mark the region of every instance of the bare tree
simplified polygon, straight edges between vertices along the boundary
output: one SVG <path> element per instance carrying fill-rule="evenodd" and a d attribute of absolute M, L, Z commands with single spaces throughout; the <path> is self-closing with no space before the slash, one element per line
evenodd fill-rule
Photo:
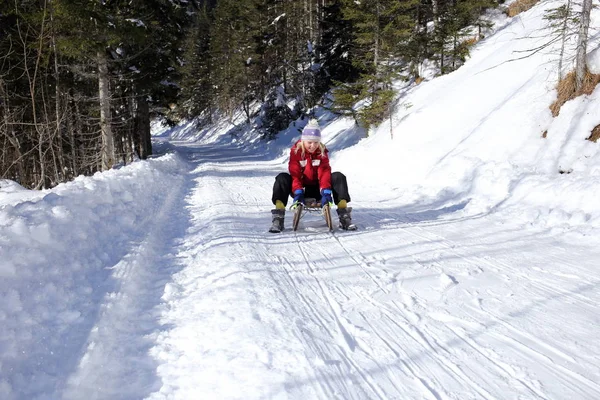
<path fill-rule="evenodd" d="M 97 55 L 98 69 L 99 96 L 100 112 L 100 124 L 102 135 L 102 169 L 105 170 L 111 169 L 115 162 L 114 145 L 114 139 L 111 124 L 110 93 L 109 88 L 109 78 L 107 57 L 104 51 L 98 51 Z"/>
<path fill-rule="evenodd" d="M 588 33 L 590 21 L 590 16 L 592 5 L 592 0 L 583 0 L 578 41 L 577 47 L 575 71 L 576 77 L 575 81 L 576 85 L 575 90 L 579 91 L 583 85 L 585 75 L 588 69 L 586 59 L 587 51 Z"/>
<path fill-rule="evenodd" d="M 566 44 L 568 27 L 569 20 L 569 16 L 571 12 L 571 0 L 567 0 L 567 2 L 564 8 L 560 32 L 561 40 L 561 45 L 559 57 L 558 74 L 558 81 L 560 82 L 563 77 L 563 60 L 565 52 L 565 48 Z"/>

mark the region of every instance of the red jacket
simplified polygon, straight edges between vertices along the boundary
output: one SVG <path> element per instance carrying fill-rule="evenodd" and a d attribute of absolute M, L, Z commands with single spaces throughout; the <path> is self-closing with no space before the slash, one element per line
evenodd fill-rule
<path fill-rule="evenodd" d="M 298 189 L 302 189 L 308 185 L 318 185 L 320 189 L 331 189 L 331 169 L 328 156 L 328 150 L 326 149 L 322 152 L 319 147 L 313 154 L 306 151 L 302 155 L 302 149 L 297 147 L 300 140 L 291 148 L 290 154 L 289 167 L 289 171 L 292 178 L 292 192 Z"/>

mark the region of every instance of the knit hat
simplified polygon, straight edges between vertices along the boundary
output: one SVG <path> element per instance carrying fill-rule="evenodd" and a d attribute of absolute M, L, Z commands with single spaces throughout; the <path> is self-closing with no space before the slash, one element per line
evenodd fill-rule
<path fill-rule="evenodd" d="M 303 129 L 301 137 L 301 140 L 306 141 L 310 141 L 321 142 L 321 131 L 317 119 L 311 119 Z"/>

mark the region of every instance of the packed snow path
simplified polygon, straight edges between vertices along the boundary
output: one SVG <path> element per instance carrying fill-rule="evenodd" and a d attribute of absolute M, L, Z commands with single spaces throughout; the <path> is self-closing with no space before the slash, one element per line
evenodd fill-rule
<path fill-rule="evenodd" d="M 113 273 L 123 275 L 122 285 L 108 299 L 89 338 L 88 349 L 67 383 L 63 397 L 75 399 L 449 399 L 600 399 L 600 356 L 597 344 L 600 298 L 596 259 L 600 259 L 600 249 L 568 242 L 538 229 L 524 230 L 522 225 L 490 215 L 461 217 L 462 203 L 440 209 L 432 205 L 408 205 L 384 208 L 355 199 L 352 205 L 359 231 L 327 233 L 320 218 L 303 219 L 301 231 L 291 232 L 289 212 L 284 234 L 269 234 L 272 182 L 285 165 L 231 148 L 179 145 L 176 151 L 189 162 L 188 181 L 164 192 L 172 197 L 156 215 L 156 229 L 149 232 L 138 249 L 123 257 Z"/>

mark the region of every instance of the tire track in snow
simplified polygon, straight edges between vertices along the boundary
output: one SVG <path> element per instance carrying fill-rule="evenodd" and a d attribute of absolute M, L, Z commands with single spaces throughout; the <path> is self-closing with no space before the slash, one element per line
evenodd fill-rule
<path fill-rule="evenodd" d="M 350 354 L 354 352 L 358 346 L 356 338 L 352 335 L 344 322 L 342 322 L 342 309 L 339 304 L 334 300 L 326 286 L 315 275 L 315 270 L 305 251 L 298 240 L 298 247 L 307 266 L 314 278 L 321 291 L 321 292 L 329 307 L 337 329 L 338 344 L 339 342 L 345 350 L 344 355 L 345 359 L 362 378 L 369 388 L 382 399 L 386 399 L 386 395 L 373 380 L 370 376 L 364 373 L 362 368 L 354 362 Z"/>
<path fill-rule="evenodd" d="M 489 262 L 485 263 L 480 263 L 481 259 L 479 257 L 465 258 L 459 252 L 455 250 L 456 244 L 437 234 L 430 236 L 428 231 L 417 225 L 411 224 L 407 224 L 403 226 L 399 225 L 395 228 L 427 242 L 440 244 L 444 247 L 445 251 L 450 251 L 454 256 L 475 267 L 474 271 L 482 272 L 480 265 L 487 265 L 497 271 L 502 269 L 494 264 Z M 487 357 L 491 365 L 504 366 L 506 372 L 510 377 L 510 370 L 515 369 L 510 364 L 502 361 L 498 355 Z M 537 389 L 537 382 L 531 382 L 521 379 L 519 382 L 529 389 L 533 395 L 544 397 L 544 394 Z M 434 262 L 432 265 L 438 264 L 438 273 L 442 273 L 445 269 L 444 265 Z M 422 263 L 414 256 L 413 261 L 419 264 L 424 268 L 429 269 L 429 266 Z M 470 343 L 476 344 L 467 337 L 460 337 L 461 340 L 465 340 L 467 344 Z M 478 347 L 482 356 L 487 354 L 482 347 Z M 417 229 L 424 234 L 420 234 L 413 230 Z M 519 276 L 518 271 L 514 271 L 516 276 Z M 457 335 L 455 327 L 453 329 L 454 334 Z M 433 331 L 427 334 L 434 336 Z M 579 379 L 584 378 L 579 374 Z M 492 352 L 489 354 L 495 354 Z"/>
<path fill-rule="evenodd" d="M 520 384 L 528 390 L 531 394 L 540 399 L 545 399 L 548 397 L 536 388 L 534 384 L 518 377 L 513 367 L 507 363 L 500 361 L 500 357 L 488 348 L 485 348 L 477 344 L 474 340 L 470 339 L 467 333 L 459 332 L 459 329 L 456 328 L 449 325 L 449 329 L 461 340 L 491 363 L 497 367 L 498 371 L 508 379 Z"/>
<path fill-rule="evenodd" d="M 409 337 L 421 344 L 424 352 L 429 351 L 434 353 L 440 365 L 443 365 L 456 376 L 457 380 L 463 381 L 465 385 L 472 387 L 473 391 L 479 393 L 483 398 L 490 399 L 495 398 L 488 392 L 462 372 L 458 366 L 450 361 L 446 356 L 441 355 L 438 351 L 426 338 L 427 336 L 414 326 L 410 329 L 407 329 L 403 326 L 394 320 L 399 317 L 398 310 L 393 311 L 383 304 L 376 302 L 368 296 L 357 294 L 358 296 L 374 305 L 378 310 L 384 310 L 390 326 L 396 326 Z M 369 323 L 369 325 L 372 329 L 369 332 L 387 345 L 390 350 L 396 355 L 399 361 L 412 376 L 415 381 L 434 399 L 441 399 L 440 395 L 428 380 L 422 377 L 432 375 L 428 372 L 418 373 L 419 367 L 417 364 L 411 366 L 410 357 L 407 353 L 407 360 L 401 359 L 398 349 L 402 348 L 403 344 L 398 342 L 396 346 L 391 345 L 386 337 L 378 331 L 382 328 Z M 368 278 L 384 293 L 388 293 L 388 290 L 384 287 L 364 268 L 359 260 L 340 242 L 339 238 L 335 238 L 339 245 Z M 383 370 L 387 367 L 379 363 L 376 356 L 370 353 L 365 346 L 358 346 L 359 339 L 353 338 L 357 345 L 371 360 Z M 341 309 L 332 305 L 333 300 L 331 296 L 327 296 L 331 307 L 338 316 L 335 321 L 341 324 Z M 311 267 L 306 255 L 303 255 L 313 275 L 315 271 Z M 344 325 L 342 325 L 343 332 L 348 333 L 350 329 Z M 394 338 L 393 329 L 390 330 L 389 338 Z M 437 386 L 443 387 L 443 382 Z M 392 382 L 396 379 L 389 378 Z M 365 260 L 365 256 L 360 256 Z M 411 324 L 407 320 L 406 324 Z M 368 322 L 368 318 L 364 319 Z"/>
<path fill-rule="evenodd" d="M 360 399 L 365 398 L 356 392 L 356 388 L 348 387 L 344 374 L 350 371 L 361 372 L 349 357 L 349 348 L 340 332 L 334 309 L 330 309 L 325 315 L 322 311 L 314 306 L 320 304 L 307 298 L 304 292 L 308 289 L 327 302 L 321 284 L 315 273 L 315 269 L 308 263 L 309 273 L 316 285 L 308 285 L 304 282 L 297 282 L 290 272 L 297 268 L 291 261 L 284 257 L 276 256 L 287 278 L 290 291 L 294 292 L 304 307 L 301 309 L 293 308 L 302 316 L 303 326 L 299 326 L 300 335 L 299 339 L 319 357 L 316 368 L 321 361 L 324 366 L 338 370 L 340 374 L 333 374 L 330 378 L 325 375 L 318 375 L 317 382 L 324 381 L 327 386 L 323 393 L 323 398 L 329 398 L 332 394 L 340 392 L 340 386 L 346 388 L 345 393 L 353 398 Z M 334 349 L 330 346 L 321 347 L 315 339 L 314 332 L 307 330 L 304 323 L 316 323 L 321 331 L 330 335 L 337 345 Z M 327 351 L 337 349 L 336 353 L 340 360 L 333 359 Z M 295 303 L 285 295 L 290 305 Z M 348 367 L 349 371 L 342 370 L 341 365 Z M 362 393 L 372 398 L 373 394 Z M 335 381 L 334 385 L 331 379 Z"/>
<path fill-rule="evenodd" d="M 482 398 L 493 399 L 494 396 L 477 384 L 464 373 L 461 370 L 457 365 L 453 363 L 446 357 L 451 354 L 441 355 L 435 347 L 426 339 L 427 335 L 420 331 L 415 327 L 411 330 L 405 328 L 401 325 L 395 322 L 394 318 L 398 318 L 398 312 L 403 312 L 398 309 L 393 311 L 384 306 L 382 307 L 387 311 L 387 316 L 390 326 L 396 326 L 409 337 L 422 345 L 423 353 L 428 351 L 434 353 L 439 365 L 444 366 L 455 375 L 456 379 L 463 382 L 465 386 L 472 387 L 473 391 L 478 393 Z M 422 376 L 433 376 L 428 372 L 418 373 L 419 367 L 417 364 L 411 365 L 410 361 L 399 359 L 406 371 L 409 371 L 413 378 L 432 398 L 436 399 L 440 398 L 440 394 L 435 390 L 430 382 Z M 357 257 L 362 257 L 366 262 L 367 258 L 363 256 L 355 256 L 340 242 L 339 238 L 335 237 L 338 244 L 360 270 L 377 286 L 378 290 L 384 293 L 389 293 L 388 289 L 380 284 L 363 266 Z M 372 334 L 387 345 L 391 351 L 398 355 L 397 349 L 402 348 L 405 343 L 399 343 L 395 346 L 389 344 L 389 338 L 394 338 L 393 329 L 390 329 L 389 335 L 385 335 L 380 332 L 381 327 L 370 324 Z M 383 370 L 387 369 L 387 367 L 379 363 L 376 356 L 372 355 L 367 351 L 365 346 L 357 346 L 368 355 L 371 360 Z M 363 299 L 369 301 L 369 296 L 361 295 Z M 343 331 L 347 332 L 351 329 L 345 326 Z M 438 387 L 444 387 L 443 383 L 438 382 Z M 381 304 L 372 303 L 376 307 L 381 307 Z M 333 300 L 329 297 L 330 307 Z M 314 269 L 310 268 L 311 272 L 315 273 Z M 357 344 L 359 343 L 358 339 L 354 338 Z M 337 319 L 338 323 L 341 320 L 339 316 Z M 419 333 L 414 335 L 413 330 Z M 306 261 L 306 263 L 310 266 L 310 262 Z M 407 353 L 407 359 L 410 360 L 410 358 Z M 338 315 L 342 313 L 338 310 Z"/>
<path fill-rule="evenodd" d="M 598 304 L 591 302 L 583 295 L 554 287 L 541 280 L 535 279 L 507 263 L 497 260 L 492 261 L 490 257 L 473 256 L 468 258 L 464 257 L 458 250 L 462 246 L 438 234 L 430 232 L 419 225 L 412 223 L 401 229 L 411 235 L 427 241 L 436 241 L 448 251 L 463 261 L 476 267 L 480 265 L 486 265 L 497 272 L 508 271 L 514 276 L 518 277 L 528 282 L 534 287 L 542 292 L 548 293 L 553 296 L 560 296 L 574 298 L 580 303 L 594 309 L 598 309 Z M 577 360 L 553 346 L 527 332 L 512 325 L 493 313 L 479 308 L 469 306 L 469 308 L 491 319 L 493 323 L 500 325 L 520 336 L 528 339 L 532 345 L 527 345 L 512 337 L 495 333 L 494 336 L 499 337 L 504 341 L 510 343 L 544 363 L 552 370 L 571 377 L 595 392 L 600 393 L 600 386 L 594 382 L 578 373 L 557 363 L 545 353 L 530 346 L 534 346 L 544 349 L 570 363 L 577 365 Z M 454 328 L 450 327 L 457 336 L 485 356 L 485 351 L 490 352 L 490 348 L 485 350 L 474 341 L 463 335 L 458 334 Z M 536 388 L 536 383 L 517 380 L 540 398 L 547 398 L 547 396 Z M 499 360 L 499 355 L 491 358 L 486 356 L 491 362 L 507 371 L 515 368 Z M 586 287 L 595 287 L 599 282 L 590 282 L 579 278 L 580 281 L 588 282 Z M 573 275 L 568 273 L 568 279 L 578 279 Z M 565 274 L 552 274 L 563 278 Z M 412 230 L 417 229 L 420 233 L 416 233 Z M 578 388 L 574 386 L 576 393 Z"/>
<path fill-rule="evenodd" d="M 426 230 L 421 226 L 412 223 L 402 228 L 406 232 L 418 238 L 430 241 L 435 240 L 447 250 L 457 257 L 478 268 L 480 264 L 489 266 L 497 272 L 504 270 L 510 271 L 512 275 L 516 276 L 532 283 L 538 288 L 553 294 L 557 293 L 561 295 L 569 294 L 574 298 L 593 309 L 600 308 L 600 304 L 591 302 L 587 298 L 576 293 L 570 293 L 548 285 L 542 280 L 533 279 L 531 275 L 524 275 L 521 270 L 515 268 L 509 264 L 496 259 L 493 262 L 489 256 L 473 256 L 467 258 L 457 251 L 461 246 L 454 242 L 444 237 Z M 600 284 L 600 281 L 591 281 L 576 277 L 582 282 L 588 283 L 593 285 Z M 575 279 L 574 275 L 570 274 L 568 279 Z M 421 234 L 415 232 L 410 228 L 421 231 Z M 564 274 L 555 274 L 556 276 L 564 277 Z"/>
<path fill-rule="evenodd" d="M 336 233 L 332 231 L 332 236 L 343 251 L 347 254 L 350 259 L 354 261 L 355 265 L 359 267 L 364 273 L 381 291 L 385 293 L 390 293 L 385 286 L 382 286 L 379 280 L 374 278 L 372 274 L 366 270 L 362 263 L 368 264 L 368 260 L 364 256 L 360 256 L 362 260 L 358 260 L 356 256 L 350 252 L 348 248 L 344 245 Z"/>
<path fill-rule="evenodd" d="M 445 357 L 441 356 L 435 348 L 431 345 L 422 332 L 408 321 L 405 322 L 412 325 L 412 329 L 418 334 L 414 335 L 410 330 L 406 329 L 394 320 L 399 316 L 398 311 L 402 314 L 402 310 L 392 311 L 386 306 L 377 302 L 369 296 L 360 295 L 362 298 L 372 304 L 377 308 L 384 311 L 388 319 L 389 323 L 396 326 L 414 340 L 429 350 L 434 352 L 439 362 L 447 367 L 454 372 L 455 376 L 463 381 L 486 399 L 492 399 L 491 394 L 478 385 L 461 372 L 457 365 L 454 364 L 450 365 Z M 376 327 L 371 324 L 369 325 L 373 328 L 372 332 L 393 351 L 401 362 L 423 389 L 436 399 L 441 399 L 440 395 L 423 376 L 428 374 L 417 374 L 418 365 L 411 366 L 409 362 L 401 359 L 396 349 L 402 347 L 400 343 L 393 347 L 388 341 L 379 331 Z M 343 250 L 375 285 L 385 294 L 389 294 L 389 290 L 376 279 L 364 268 L 363 263 L 368 264 L 367 258 L 359 254 L 360 260 L 344 245 L 334 231 L 333 236 L 338 244 Z M 373 362 L 377 363 L 377 359 L 369 354 Z M 391 338 L 395 335 L 390 335 Z"/>
<path fill-rule="evenodd" d="M 494 336 L 507 343 L 509 343 L 518 348 L 524 353 L 530 354 L 537 359 L 558 370 L 562 373 L 571 377 L 578 382 L 600 394 L 600 385 L 576 372 L 567 368 L 556 362 L 549 355 L 537 350 L 529 345 L 525 344 L 513 337 L 497 333 L 493 333 Z M 552 353 L 574 364 L 579 363 L 575 359 L 556 348 L 521 330 L 506 322 L 499 317 L 490 312 L 480 310 L 470 307 L 475 311 L 479 312 L 487 316 L 493 317 L 495 322 L 497 322 L 516 334 L 529 340 L 537 346 L 546 349 Z"/>
<path fill-rule="evenodd" d="M 451 354 L 446 347 L 437 344 L 433 345 L 428 338 L 428 335 L 418 328 L 414 323 L 407 319 L 404 319 L 404 324 L 401 324 L 396 320 L 404 314 L 398 310 L 391 309 L 386 305 L 372 298 L 364 298 L 384 313 L 390 324 L 395 326 L 409 337 L 416 343 L 420 345 L 422 349 L 421 353 L 432 355 L 436 359 L 439 364 L 443 366 L 456 377 L 456 379 L 463 382 L 466 386 L 470 387 L 483 398 L 488 399 L 495 399 L 495 397 L 474 381 L 460 369 L 460 367 L 450 359 Z M 402 361 L 411 372 L 416 379 L 423 382 L 423 378 L 414 371 L 419 366 L 410 367 L 408 361 Z M 407 343 L 396 343 L 391 349 L 401 348 Z M 390 344 L 378 332 L 377 334 L 384 342 Z M 435 338 L 434 332 L 428 332 L 429 337 Z M 432 375 L 423 370 L 423 375 Z M 431 385 L 427 383 L 426 387 L 431 390 Z M 431 392 L 437 398 L 437 392 Z M 445 355 L 440 354 L 440 351 L 445 351 Z M 392 340 L 395 335 L 389 335 Z M 442 381 L 439 386 L 444 386 Z M 373 330 L 377 332 L 378 328 Z M 410 356 L 406 354 L 409 360 Z"/>
<path fill-rule="evenodd" d="M 310 322 L 317 323 L 321 330 L 330 334 L 332 333 L 331 324 L 314 306 L 314 302 L 309 300 L 296 282 L 290 271 L 294 269 L 294 264 L 285 258 L 278 256 L 276 257 L 279 259 L 288 281 L 289 287 L 298 297 L 308 314 L 293 306 L 294 302 L 284 294 L 291 307 L 299 314 L 308 318 L 302 318 L 303 324 L 297 328 L 300 330 L 300 336 L 297 336 L 302 343 L 309 348 L 311 348 L 314 352 L 325 365 L 334 366 L 342 373 L 343 372 L 339 367 L 340 362 L 331 358 L 330 354 L 328 354 L 315 342 L 313 333 L 305 328 L 306 319 Z M 338 388 L 332 384 L 327 377 L 322 376 L 327 385 L 327 390 L 322 389 L 324 398 L 328 398 L 330 394 L 338 392 Z M 339 347 L 339 337 L 337 340 L 339 352 L 338 355 L 342 358 L 346 358 L 346 353 L 343 351 L 343 347 Z M 339 384 L 345 385 L 342 380 L 336 379 Z M 279 290 L 282 293 L 286 290 Z M 301 284 L 303 288 L 306 285 Z M 328 315 L 332 318 L 334 316 Z"/>

